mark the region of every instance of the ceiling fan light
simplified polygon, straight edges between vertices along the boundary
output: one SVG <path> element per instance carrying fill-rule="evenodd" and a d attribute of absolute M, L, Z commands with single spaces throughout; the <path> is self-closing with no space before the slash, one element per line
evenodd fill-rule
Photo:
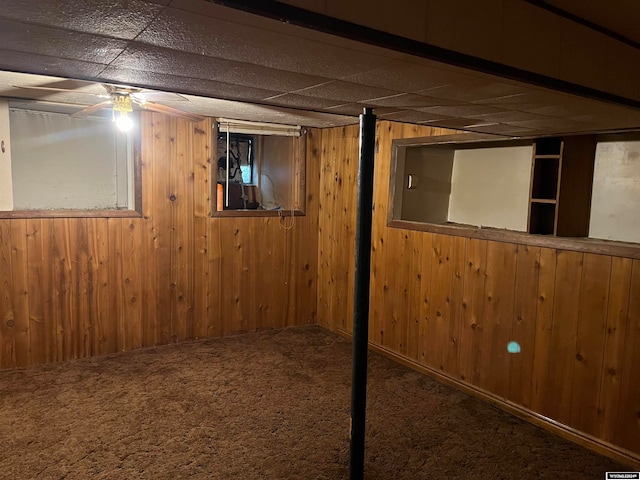
<path fill-rule="evenodd" d="M 123 132 L 127 132 L 131 130 L 133 126 L 133 120 L 128 116 L 126 111 L 120 111 L 119 115 L 115 121 L 117 126 L 119 130 Z"/>

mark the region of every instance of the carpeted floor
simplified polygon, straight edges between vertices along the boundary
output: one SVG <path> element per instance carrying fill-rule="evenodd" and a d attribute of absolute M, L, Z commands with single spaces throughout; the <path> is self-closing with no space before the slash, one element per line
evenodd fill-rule
<path fill-rule="evenodd" d="M 347 479 L 351 344 L 319 327 L 305 327 L 169 346 L 99 358 L 0 372 L 0 479 Z M 605 471 L 627 470 L 623 466 L 574 445 L 374 353 L 370 358 L 366 475 L 368 480 L 433 479 L 603 479 Z"/>

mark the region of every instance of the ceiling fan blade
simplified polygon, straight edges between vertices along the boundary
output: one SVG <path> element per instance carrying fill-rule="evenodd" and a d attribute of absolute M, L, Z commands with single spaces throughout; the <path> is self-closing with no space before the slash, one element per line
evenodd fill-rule
<path fill-rule="evenodd" d="M 83 93 L 96 95 L 100 95 L 100 93 L 87 90 L 91 88 L 95 89 L 95 84 L 91 82 L 76 80 L 66 79 L 38 85 L 13 85 L 14 88 L 52 91 L 61 92 L 74 92 L 84 88 L 85 90 L 78 93 Z"/>
<path fill-rule="evenodd" d="M 86 116 L 94 112 L 104 108 L 110 107 L 112 104 L 112 100 L 107 100 L 97 104 L 87 107 L 83 109 L 72 114 L 71 117 L 75 117 L 74 118 Z"/>
<path fill-rule="evenodd" d="M 192 122 L 200 122 L 207 117 L 183 111 L 175 108 L 160 104 L 151 102 L 135 102 L 143 109 L 166 114 L 182 118 Z"/>

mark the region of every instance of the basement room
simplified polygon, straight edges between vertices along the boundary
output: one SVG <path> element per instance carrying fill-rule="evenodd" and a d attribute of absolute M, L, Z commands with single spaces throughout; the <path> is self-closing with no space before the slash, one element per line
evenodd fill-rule
<path fill-rule="evenodd" d="M 162 0 L 0 1 L 0 444 L 0 479 L 262 479 L 371 480 L 640 478 L 640 89 L 640 5 L 630 0 L 605 5 L 574 0 L 450 1 Z"/>

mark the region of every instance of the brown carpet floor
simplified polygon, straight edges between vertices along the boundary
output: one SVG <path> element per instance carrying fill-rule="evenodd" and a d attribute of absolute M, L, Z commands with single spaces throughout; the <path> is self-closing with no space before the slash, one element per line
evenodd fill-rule
<path fill-rule="evenodd" d="M 0 372 L 0 479 L 347 479 L 351 344 L 319 327 L 304 327 L 168 346 L 98 358 Z M 369 480 L 428 479 L 603 479 L 605 471 L 626 470 L 623 466 L 570 443 L 374 353 L 370 358 L 366 475 Z"/>

